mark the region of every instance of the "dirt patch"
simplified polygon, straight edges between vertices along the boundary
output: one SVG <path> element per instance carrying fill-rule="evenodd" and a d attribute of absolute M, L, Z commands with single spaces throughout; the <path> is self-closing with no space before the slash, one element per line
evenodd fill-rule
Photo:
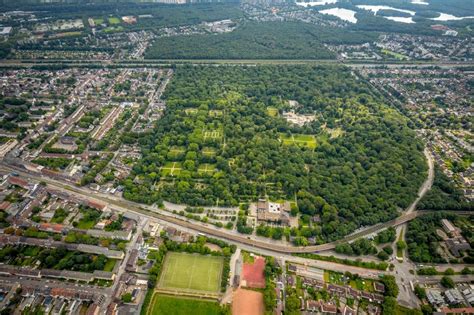
<path fill-rule="evenodd" d="M 265 269 L 265 259 L 261 257 L 255 257 L 253 263 L 244 263 L 243 265 L 242 278 L 244 286 L 252 288 L 264 288 L 265 286 L 264 267 Z"/>
<path fill-rule="evenodd" d="M 264 314 L 264 307 L 263 294 L 259 292 L 248 290 L 238 288 L 233 294 L 232 315 L 259 315 Z"/>
<path fill-rule="evenodd" d="M 222 252 L 222 249 L 217 245 L 210 243 L 205 243 L 205 246 L 209 248 L 212 251 Z"/>

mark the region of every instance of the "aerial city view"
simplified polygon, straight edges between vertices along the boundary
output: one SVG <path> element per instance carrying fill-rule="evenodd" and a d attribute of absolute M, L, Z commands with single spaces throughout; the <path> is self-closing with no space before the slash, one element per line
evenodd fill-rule
<path fill-rule="evenodd" d="M 304 314 L 383 315 L 474 314 L 474 0 L 0 0 L 0 315 L 104 315 L 271 315 Z"/>

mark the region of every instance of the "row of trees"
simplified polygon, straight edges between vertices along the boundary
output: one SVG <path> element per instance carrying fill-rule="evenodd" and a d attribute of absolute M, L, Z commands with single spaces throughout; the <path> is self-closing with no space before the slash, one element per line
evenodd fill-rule
<path fill-rule="evenodd" d="M 23 265 L 26 258 L 32 256 L 34 253 L 34 258 L 38 261 L 41 268 L 49 268 L 61 270 L 79 271 L 86 272 L 91 272 L 95 270 L 103 270 L 108 259 L 103 255 L 97 255 L 79 252 L 72 252 L 62 247 L 52 249 L 32 246 L 6 246 L 0 250 L 0 261 L 6 263 L 16 265 Z"/>

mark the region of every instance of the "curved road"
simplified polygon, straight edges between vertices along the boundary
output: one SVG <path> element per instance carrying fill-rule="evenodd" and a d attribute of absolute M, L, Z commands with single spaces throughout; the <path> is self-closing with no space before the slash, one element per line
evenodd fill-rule
<path fill-rule="evenodd" d="M 375 225 L 334 242 L 318 245 L 302 247 L 289 246 L 280 244 L 275 244 L 251 238 L 253 237 L 237 234 L 232 234 L 224 230 L 210 225 L 189 221 L 179 218 L 174 217 L 172 214 L 163 212 L 150 206 L 143 205 L 120 198 L 99 193 L 93 194 L 90 190 L 59 181 L 6 164 L 3 160 L 2 167 L 9 172 L 14 171 L 26 178 L 45 182 L 51 186 L 64 191 L 78 195 L 89 200 L 93 200 L 110 204 L 118 208 L 122 211 L 134 212 L 138 214 L 144 214 L 165 221 L 185 227 L 192 230 L 212 236 L 244 244 L 258 248 L 283 253 L 312 253 L 334 249 L 336 245 L 345 242 L 349 242 L 361 237 L 365 236 L 378 232 L 391 226 L 397 226 L 406 223 L 420 214 L 415 210 L 417 204 L 431 187 L 434 177 L 434 168 L 432 158 L 426 148 L 424 152 L 428 160 L 429 171 L 428 176 L 419 191 L 418 197 L 406 210 L 402 215 L 393 220 Z"/>

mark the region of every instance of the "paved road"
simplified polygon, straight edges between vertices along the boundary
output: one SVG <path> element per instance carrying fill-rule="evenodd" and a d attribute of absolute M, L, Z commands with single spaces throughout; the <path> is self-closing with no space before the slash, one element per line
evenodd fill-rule
<path fill-rule="evenodd" d="M 115 295 L 116 295 L 121 276 L 124 274 L 127 263 L 131 253 L 132 249 L 138 249 L 137 243 L 138 237 L 142 235 L 143 228 L 147 220 L 139 219 L 137 222 L 137 229 L 131 241 L 127 244 L 125 256 L 123 260 L 121 260 L 120 265 L 116 273 L 116 277 L 110 290 L 111 294 L 107 295 L 104 305 L 108 305 L 112 302 Z"/>
<path fill-rule="evenodd" d="M 341 64 L 354 67 L 379 67 L 382 65 L 387 67 L 398 68 L 409 66 L 420 67 L 430 67 L 437 66 L 443 68 L 466 67 L 472 66 L 473 63 L 469 61 L 464 62 L 462 61 L 438 61 L 434 60 L 429 62 L 410 61 L 396 62 L 391 61 L 389 62 L 384 61 L 367 63 L 367 61 L 353 60 L 345 60 L 343 61 L 335 59 L 331 60 L 322 59 L 281 59 L 277 60 L 273 59 L 151 59 L 141 60 L 117 59 L 109 60 L 91 59 L 71 60 L 51 59 L 39 61 L 35 59 L 10 59 L 0 61 L 0 65 L 5 67 L 10 66 L 14 67 L 19 66 L 29 67 L 37 65 L 48 65 L 57 64 L 73 66 L 96 65 L 123 65 L 129 67 L 141 67 L 153 65 L 160 66 L 167 66 L 183 64 L 202 65 L 208 64 L 215 65 L 234 65 L 283 64 Z"/>
<path fill-rule="evenodd" d="M 405 213 L 393 220 L 383 223 L 375 225 L 364 230 L 350 235 L 338 241 L 314 246 L 299 247 L 273 243 L 252 237 L 228 232 L 215 226 L 197 222 L 193 222 L 183 219 L 175 217 L 170 213 L 166 211 L 162 211 L 154 207 L 136 203 L 114 196 L 93 192 L 88 189 L 83 187 L 79 187 L 34 173 L 7 164 L 3 161 L 0 167 L 9 172 L 14 171 L 18 173 L 24 178 L 31 180 L 44 181 L 49 185 L 63 191 L 76 194 L 80 197 L 110 204 L 125 211 L 137 213 L 139 215 L 146 215 L 185 227 L 195 231 L 224 239 L 233 241 L 263 249 L 284 253 L 310 253 L 329 250 L 333 249 L 339 243 L 352 241 L 358 238 L 363 237 L 378 232 L 391 226 L 397 226 L 405 223 L 415 218 L 419 214 L 415 211 Z M 432 178 L 428 177 L 420 190 L 421 194 L 426 193 L 427 189 L 423 187 L 428 187 Z M 421 196 L 412 203 L 408 209 L 414 209 Z"/>
<path fill-rule="evenodd" d="M 35 279 L 23 277 L 9 275 L 9 276 L 0 275 L 0 284 L 3 283 L 9 284 L 17 282 L 23 285 L 38 288 L 43 290 L 48 288 L 52 288 L 71 289 L 77 292 L 82 293 L 93 294 L 97 296 L 102 295 L 109 295 L 111 291 L 110 288 L 98 287 L 89 285 L 81 284 L 74 284 L 69 282 L 63 281 L 59 281 L 47 279 Z"/>
<path fill-rule="evenodd" d="M 405 212 L 408 213 L 406 214 L 411 213 L 416 210 L 416 206 L 418 203 L 431 188 L 434 180 L 434 161 L 432 156 L 428 148 L 424 148 L 424 154 L 427 160 L 428 166 L 428 176 L 420 188 L 418 192 L 418 196 L 412 204 L 407 208 Z"/>
<path fill-rule="evenodd" d="M 399 292 L 398 299 L 399 304 L 412 308 L 415 308 L 419 306 L 420 301 L 411 289 L 410 281 L 413 285 L 417 281 L 417 277 L 410 272 L 416 270 L 415 265 L 406 258 L 399 262 L 396 258 L 396 254 L 397 252 L 394 244 L 394 253 L 392 256 L 392 262 L 395 267 L 394 269 L 395 273 L 394 275 L 400 290 Z M 404 215 L 408 215 L 416 213 L 416 205 L 427 192 L 431 189 L 434 179 L 434 161 L 432 156 L 427 148 L 425 148 L 424 152 L 428 165 L 428 177 L 418 191 L 418 196 L 412 204 L 405 211 Z M 397 226 L 397 241 L 399 238 L 401 233 L 404 231 L 403 239 L 407 229 L 407 223 Z M 405 251 L 405 257 L 406 255 L 406 249 Z"/>

